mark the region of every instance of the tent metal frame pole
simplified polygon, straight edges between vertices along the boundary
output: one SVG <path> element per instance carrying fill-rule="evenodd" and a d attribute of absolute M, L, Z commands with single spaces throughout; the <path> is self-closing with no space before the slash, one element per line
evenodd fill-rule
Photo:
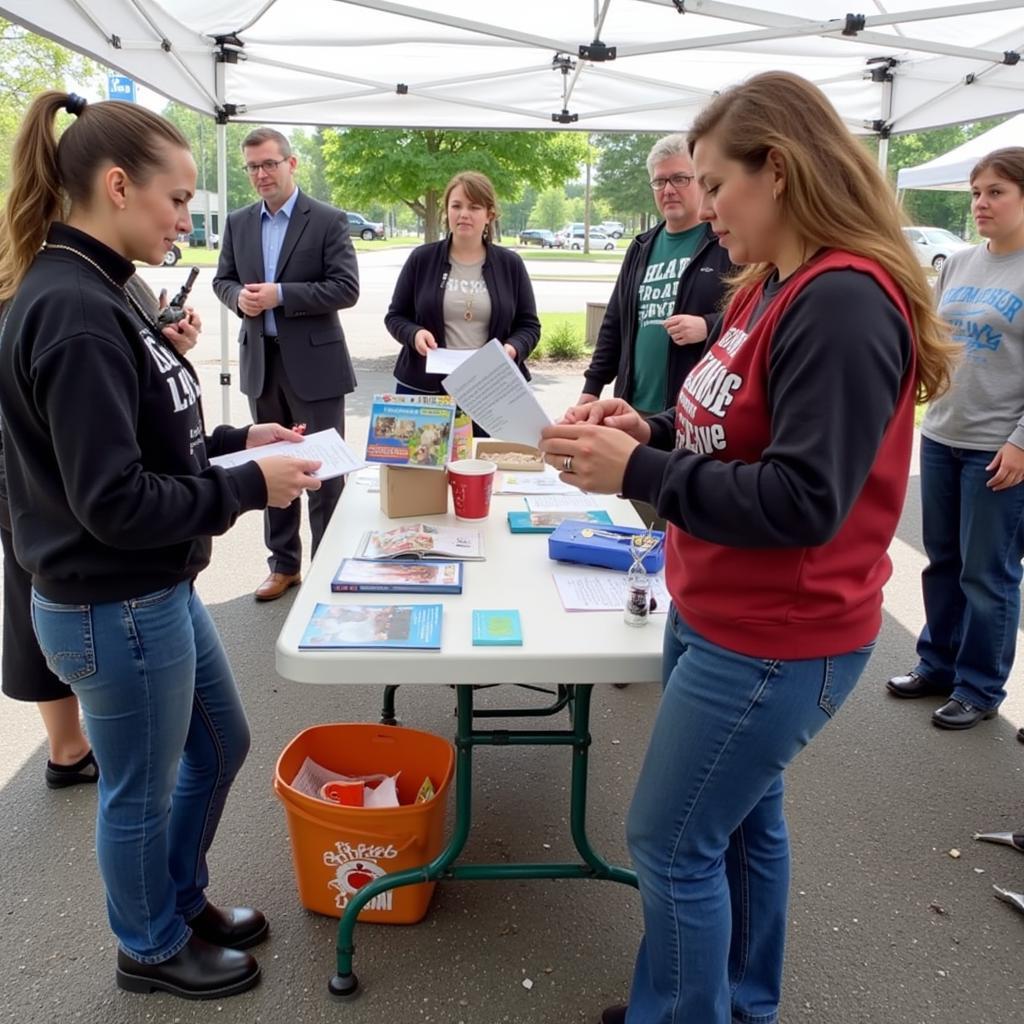
<path fill-rule="evenodd" d="M 889 142 L 889 137 L 891 130 L 891 123 L 893 100 L 893 91 L 894 87 L 893 74 L 888 74 L 882 84 L 881 99 L 880 106 L 883 128 L 878 134 L 878 165 L 883 174 L 887 172 Z"/>
<path fill-rule="evenodd" d="M 229 311 L 222 302 L 220 308 L 221 368 L 220 376 L 222 407 L 222 423 L 231 424 L 231 379 L 229 355 L 230 351 L 229 330 Z M 225 234 L 228 210 L 227 205 L 227 122 L 218 119 L 217 128 L 217 174 L 218 188 L 219 232 L 222 242 Z M 215 85 L 217 108 L 223 109 L 225 98 L 225 62 L 218 62 L 215 69 Z"/>

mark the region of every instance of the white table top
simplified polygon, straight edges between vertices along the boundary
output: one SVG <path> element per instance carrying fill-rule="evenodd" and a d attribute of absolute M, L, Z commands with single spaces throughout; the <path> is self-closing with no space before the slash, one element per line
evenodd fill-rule
<path fill-rule="evenodd" d="M 351 477 L 275 645 L 277 670 L 285 678 L 310 684 L 457 684 L 512 683 L 563 684 L 656 682 L 659 678 L 665 614 L 654 615 L 644 627 L 626 626 L 621 611 L 565 612 L 554 581 L 546 534 L 512 534 L 507 526 L 506 511 L 525 508 L 523 495 L 493 495 L 489 520 L 482 522 L 486 561 L 466 562 L 462 595 L 426 594 L 331 593 L 330 583 L 343 558 L 350 557 L 366 530 L 392 528 L 417 519 L 387 519 L 379 508 L 379 496 Z M 300 651 L 297 646 L 317 602 L 333 604 L 444 604 L 441 651 Z M 471 639 L 473 609 L 519 609 L 523 636 L 523 646 L 472 646 Z M 640 525 L 630 502 L 612 496 L 596 496 L 617 525 Z M 456 525 L 453 513 L 421 518 L 426 522 Z"/>

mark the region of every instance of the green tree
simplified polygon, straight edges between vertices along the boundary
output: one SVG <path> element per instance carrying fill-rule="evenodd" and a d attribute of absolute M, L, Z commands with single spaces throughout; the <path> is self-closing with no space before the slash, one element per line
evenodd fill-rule
<path fill-rule="evenodd" d="M 38 36 L 7 20 L 0 19 L 0 196 L 6 191 L 13 143 L 26 109 L 36 94 L 47 89 L 74 89 L 98 97 L 103 95 L 98 65 L 48 39 Z"/>
<path fill-rule="evenodd" d="M 501 225 L 504 231 L 510 235 L 516 234 L 527 226 L 530 214 L 536 203 L 538 193 L 535 187 L 526 186 L 518 200 L 504 200 L 500 202 L 501 214 Z"/>
<path fill-rule="evenodd" d="M 325 175 L 332 188 L 332 201 L 346 209 L 375 202 L 402 202 L 424 221 L 426 241 L 437 240 L 444 217 L 440 205 L 445 185 L 456 172 L 473 169 L 488 175 L 502 201 L 518 201 L 527 185 L 542 189 L 575 176 L 586 142 L 579 134 L 552 132 L 503 132 L 359 128 L 324 131 Z"/>
<path fill-rule="evenodd" d="M 997 118 L 892 137 L 890 142 L 887 171 L 894 185 L 897 173 L 902 168 L 916 166 L 943 154 L 993 127 L 1003 119 Z M 902 196 L 903 207 L 911 223 L 943 227 L 965 237 L 969 233 L 972 223 L 970 215 L 970 196 L 968 192 L 936 190 L 906 190 Z"/>
<path fill-rule="evenodd" d="M 656 209 L 650 187 L 646 161 L 651 148 L 661 135 L 654 133 L 637 133 L 619 134 L 601 133 L 593 137 L 600 154 L 597 166 L 597 182 L 594 192 L 595 197 L 604 202 L 615 215 L 623 219 L 648 218 Z"/>
<path fill-rule="evenodd" d="M 568 220 L 568 210 L 566 197 L 563 189 L 559 187 L 551 187 L 540 192 L 529 218 L 529 225 L 555 231 L 561 229 Z"/>
<path fill-rule="evenodd" d="M 309 132 L 299 128 L 291 133 L 290 140 L 294 152 L 299 158 L 296 179 L 300 188 L 309 195 L 324 202 L 331 202 L 331 188 L 325 175 L 325 164 L 323 150 L 324 130 L 318 127 Z"/>
<path fill-rule="evenodd" d="M 180 129 L 189 141 L 198 170 L 198 187 L 217 193 L 219 189 L 217 165 L 217 126 L 212 117 L 200 113 L 176 102 L 171 102 L 163 109 L 163 115 Z M 241 147 L 242 142 L 253 126 L 234 122 L 228 124 L 226 130 L 227 164 L 227 208 L 228 212 L 253 202 L 257 197 L 250 180 L 244 169 Z"/>

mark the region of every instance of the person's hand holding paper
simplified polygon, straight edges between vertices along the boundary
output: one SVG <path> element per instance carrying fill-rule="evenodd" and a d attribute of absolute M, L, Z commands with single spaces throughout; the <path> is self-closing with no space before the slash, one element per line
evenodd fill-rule
<path fill-rule="evenodd" d="M 441 382 L 454 401 L 493 437 L 534 446 L 538 444 L 542 430 L 552 422 L 502 344 L 496 339 L 491 339 L 486 345 L 476 351 Z"/>

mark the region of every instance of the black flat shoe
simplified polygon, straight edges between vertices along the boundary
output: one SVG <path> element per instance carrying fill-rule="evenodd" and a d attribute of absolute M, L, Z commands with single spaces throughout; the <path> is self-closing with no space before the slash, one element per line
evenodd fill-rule
<path fill-rule="evenodd" d="M 886 684 L 887 689 L 893 696 L 906 699 L 918 698 L 932 696 L 949 696 L 953 689 L 952 685 L 939 685 L 911 670 L 909 674 L 891 677 Z"/>
<path fill-rule="evenodd" d="M 194 935 L 212 945 L 239 950 L 247 949 L 264 941 L 269 934 L 269 925 L 263 913 L 257 910 L 244 907 L 221 909 L 208 902 L 200 913 L 187 922 Z"/>
<path fill-rule="evenodd" d="M 601 1018 L 601 1024 L 625 1024 L 627 1009 L 627 1004 L 622 1004 L 606 1008 L 603 1012 Z"/>
<path fill-rule="evenodd" d="M 92 749 L 74 765 L 60 765 L 48 760 L 45 771 L 45 778 L 47 786 L 52 789 L 58 789 L 81 784 L 94 784 L 98 782 L 99 770 Z"/>
<path fill-rule="evenodd" d="M 156 991 L 164 991 L 185 999 L 201 1000 L 223 998 L 243 992 L 255 986 L 260 978 L 260 966 L 250 954 L 211 945 L 194 935 L 174 957 L 156 964 L 145 964 L 135 960 L 119 950 L 117 956 L 116 984 L 124 991 L 146 994 Z"/>
<path fill-rule="evenodd" d="M 932 713 L 932 722 L 936 727 L 953 730 L 962 730 L 971 728 L 980 722 L 995 717 L 998 709 L 981 709 L 958 699 L 954 698 Z"/>

